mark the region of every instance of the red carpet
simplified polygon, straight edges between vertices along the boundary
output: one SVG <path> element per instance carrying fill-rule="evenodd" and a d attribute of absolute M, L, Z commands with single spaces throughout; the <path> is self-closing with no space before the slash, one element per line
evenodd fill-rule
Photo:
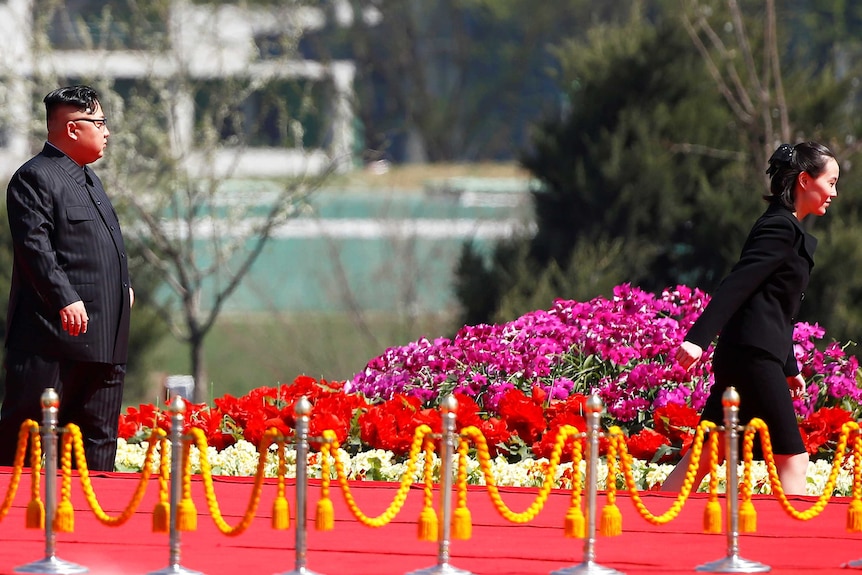
<path fill-rule="evenodd" d="M 555 490 L 541 513 L 532 522 L 518 526 L 503 519 L 493 508 L 485 488 L 472 487 L 467 501 L 473 517 L 473 539 L 451 541 L 449 565 L 481 575 L 544 575 L 583 562 L 584 540 L 565 538 L 562 527 L 570 493 Z M 405 506 L 392 523 L 378 529 L 364 527 L 349 514 L 339 486 L 333 484 L 331 493 L 335 508 L 335 530 L 328 532 L 314 531 L 313 519 L 320 483 L 313 482 L 309 494 L 309 524 L 306 568 L 322 575 L 399 575 L 437 565 L 438 543 L 418 541 L 416 524 L 422 504 L 421 485 L 410 491 Z M 854 573 L 840 565 L 862 558 L 862 534 L 845 532 L 848 498 L 834 498 L 819 517 L 805 523 L 789 517 L 771 497 L 761 496 L 755 500 L 758 516 L 758 533 L 740 535 L 739 556 L 771 566 L 773 573 L 798 574 Z M 623 515 L 623 535 L 616 537 L 597 537 L 594 562 L 630 575 L 690 573 L 698 566 L 727 556 L 727 536 L 701 533 L 705 496 L 699 495 L 688 502 L 679 517 L 665 526 L 655 527 L 642 519 L 629 499 L 621 494 L 617 501 Z M 182 532 L 180 566 L 209 575 L 290 573 L 295 567 L 294 485 L 290 482 L 287 493 L 291 508 L 291 529 L 277 532 L 270 527 L 271 508 L 275 493 L 275 481 L 267 481 L 255 521 L 244 534 L 228 538 L 217 529 L 208 512 L 201 483 L 193 484 L 193 496 L 198 512 L 198 531 Z M 95 575 L 144 574 L 169 567 L 169 534 L 151 532 L 151 512 L 157 499 L 158 485 L 154 479 L 137 514 L 121 527 L 107 527 L 98 522 L 86 503 L 77 476 L 73 485 L 75 532 L 57 534 L 56 557 L 87 567 Z M 11 575 L 16 567 L 45 558 L 44 531 L 23 528 L 30 484 L 28 475 L 23 478 L 11 512 L 0 522 L 0 575 Z M 117 516 L 127 504 L 138 481 L 135 474 L 93 474 L 93 484 L 100 504 L 109 515 Z M 251 490 L 252 478 L 219 478 L 215 484 L 218 502 L 228 524 L 236 525 L 245 510 Z M 359 482 L 351 484 L 357 503 L 367 516 L 382 514 L 395 494 L 396 484 Z M 521 512 L 534 500 L 536 489 L 503 488 L 501 495 L 512 511 Z M 674 498 L 666 494 L 647 494 L 643 500 L 653 514 L 667 511 Z M 10 476 L 8 468 L 0 470 L 0 498 L 6 493 Z M 798 510 L 808 509 L 814 498 L 794 498 L 793 503 Z M 601 493 L 597 505 L 605 505 Z"/>

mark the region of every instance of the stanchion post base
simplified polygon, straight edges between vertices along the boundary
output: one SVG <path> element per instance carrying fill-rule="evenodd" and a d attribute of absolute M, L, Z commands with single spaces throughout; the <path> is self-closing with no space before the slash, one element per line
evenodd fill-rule
<path fill-rule="evenodd" d="M 771 571 L 771 567 L 767 565 L 742 558 L 737 555 L 730 555 L 730 556 L 698 566 L 695 570 L 701 572 L 724 573 L 759 573 Z"/>
<path fill-rule="evenodd" d="M 551 572 L 551 575 L 624 575 L 623 573 L 614 569 L 600 565 L 592 561 L 587 561 L 575 566 Z"/>
<path fill-rule="evenodd" d="M 204 575 L 203 573 L 185 568 L 180 565 L 176 564 L 172 564 L 166 568 L 148 573 L 147 575 Z"/>
<path fill-rule="evenodd" d="M 447 563 L 443 563 L 435 566 L 411 572 L 406 575 L 475 575 L 468 571 L 457 568 Z"/>
<path fill-rule="evenodd" d="M 41 560 L 14 568 L 14 572 L 19 573 L 44 574 L 70 575 L 75 574 L 89 573 L 89 568 L 69 562 L 51 555 Z"/>
<path fill-rule="evenodd" d="M 300 567 L 302 568 L 297 569 L 287 572 L 275 575 L 321 575 L 304 567 Z"/>

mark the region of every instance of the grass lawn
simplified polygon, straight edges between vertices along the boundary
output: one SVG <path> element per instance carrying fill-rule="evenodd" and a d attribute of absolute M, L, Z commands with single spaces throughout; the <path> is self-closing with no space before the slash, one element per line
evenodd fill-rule
<path fill-rule="evenodd" d="M 273 314 L 226 314 L 216 323 L 205 344 L 208 398 L 219 397 L 227 393 L 238 396 L 254 388 L 289 382 L 299 375 L 335 380 L 349 379 L 365 367 L 368 360 L 380 354 L 388 347 L 406 344 L 420 337 L 452 337 L 454 321 L 444 314 L 416 318 L 378 315 L 353 318 L 345 314 Z M 126 395 L 127 405 L 154 401 L 159 397 L 165 376 L 172 374 L 190 374 L 189 347 L 168 336 L 156 348 L 151 356 L 148 382 L 144 385 L 129 384 Z"/>

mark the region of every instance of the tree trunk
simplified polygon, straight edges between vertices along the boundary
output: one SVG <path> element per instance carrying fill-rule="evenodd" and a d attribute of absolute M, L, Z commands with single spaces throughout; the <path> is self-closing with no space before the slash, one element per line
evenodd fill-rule
<path fill-rule="evenodd" d="M 204 334 L 200 333 L 194 333 L 189 339 L 189 344 L 192 375 L 194 379 L 194 403 L 205 403 L 211 400 L 208 396 L 208 386 L 205 363 L 204 352 Z"/>

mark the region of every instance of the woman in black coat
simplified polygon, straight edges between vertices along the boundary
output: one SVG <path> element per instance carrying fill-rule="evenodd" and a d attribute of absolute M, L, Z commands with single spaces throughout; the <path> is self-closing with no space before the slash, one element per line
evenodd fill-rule
<path fill-rule="evenodd" d="M 745 243 L 739 260 L 714 293 L 709 304 L 691 328 L 674 357 L 687 370 L 698 361 L 716 334 L 720 332 L 713 358 L 714 383 L 700 419 L 723 424 L 722 394 L 732 385 L 740 395 L 739 423 L 745 424 L 755 417 L 762 419 L 769 429 L 778 474 L 786 494 L 805 494 L 808 457 L 798 427 L 792 399 L 804 395 L 805 382 L 800 374 L 793 350 L 792 334 L 804 290 L 807 286 L 817 240 L 803 229 L 800 222 L 809 215 L 822 216 L 837 195 L 838 162 L 830 150 L 815 142 L 804 142 L 793 146 L 782 144 L 770 158 L 767 172 L 771 177 L 769 207 L 755 223 Z M 665 490 L 680 491 L 692 455 L 688 452 L 662 485 Z M 694 482 L 698 486 L 708 470 L 708 459 L 704 456 Z"/>

